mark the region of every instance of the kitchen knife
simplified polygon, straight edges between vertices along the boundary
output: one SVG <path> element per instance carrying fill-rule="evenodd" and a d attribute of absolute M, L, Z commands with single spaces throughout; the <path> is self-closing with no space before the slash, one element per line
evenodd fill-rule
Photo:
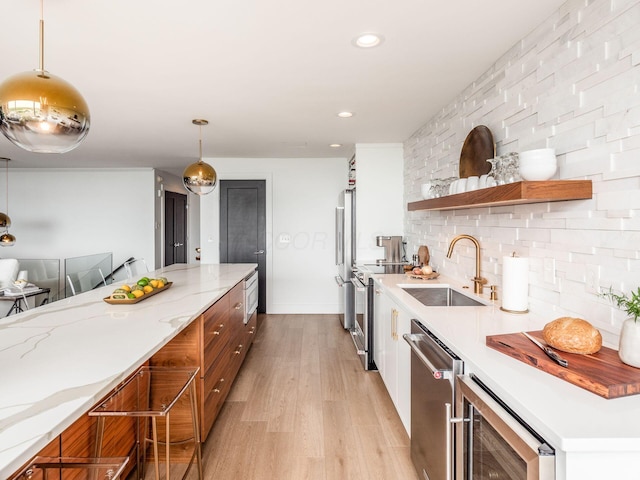
<path fill-rule="evenodd" d="M 545 352 L 546 355 L 552 359 L 562 367 L 568 367 L 569 364 L 567 360 L 558 355 L 557 353 L 547 346 L 544 345 L 534 338 L 525 332 L 520 332 L 527 338 Z"/>

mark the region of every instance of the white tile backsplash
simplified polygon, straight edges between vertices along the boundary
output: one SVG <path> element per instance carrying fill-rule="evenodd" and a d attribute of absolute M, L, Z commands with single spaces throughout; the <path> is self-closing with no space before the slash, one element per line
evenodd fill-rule
<path fill-rule="evenodd" d="M 460 242 L 451 259 L 444 258 L 449 244 L 454 235 L 465 233 L 474 235 L 482 245 L 482 272 L 491 284 L 501 284 L 502 257 L 514 251 L 530 258 L 530 310 L 551 320 L 559 316 L 570 315 L 583 317 L 601 329 L 607 343 L 614 347 L 623 316 L 606 301 L 589 292 L 586 285 L 587 265 L 598 266 L 600 287 L 629 291 L 640 286 L 640 27 L 640 0 L 569 0 L 545 22 L 511 48 L 489 69 L 463 91 L 405 142 L 405 201 L 421 200 L 420 185 L 429 179 L 457 176 L 461 149 L 467 134 L 476 125 L 487 125 L 493 134 L 498 154 L 550 146 L 556 148 L 559 166 L 555 179 L 592 179 L 594 195 L 591 200 L 439 211 L 407 212 L 405 219 L 409 257 L 423 243 L 430 247 L 434 265 L 445 273 L 463 279 L 473 276 L 475 267 L 473 246 Z M 545 259 L 555 259 L 555 275 L 552 282 L 545 281 L 543 263 Z"/>

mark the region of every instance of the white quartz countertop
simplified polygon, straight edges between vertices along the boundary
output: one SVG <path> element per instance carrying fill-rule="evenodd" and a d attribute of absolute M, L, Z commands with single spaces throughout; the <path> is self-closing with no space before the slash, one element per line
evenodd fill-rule
<path fill-rule="evenodd" d="M 198 316 L 256 268 L 255 264 L 186 265 L 178 264 L 147 274 L 150 278 L 163 276 L 173 283 L 170 288 L 138 303 L 130 305 L 110 305 L 103 301 L 118 284 L 104 287 L 15 315 L 0 319 L 0 478 L 7 478 L 66 428 L 86 412 L 112 389 L 193 321 Z"/>
<path fill-rule="evenodd" d="M 465 373 L 473 373 L 501 398 L 520 416 L 555 448 L 567 452 L 638 452 L 640 462 L 640 394 L 614 399 L 606 399 L 510 357 L 486 346 L 486 336 L 524 331 L 541 330 L 546 323 L 555 319 L 537 317 L 531 314 L 509 314 L 500 310 L 500 301 L 490 302 L 487 295 L 481 296 L 491 306 L 467 307 L 426 307 L 402 289 L 400 285 L 448 285 L 473 297 L 473 292 L 462 288 L 461 283 L 443 276 L 435 280 L 414 280 L 405 275 L 373 275 L 376 282 L 409 314 L 420 321 L 465 361 Z"/>

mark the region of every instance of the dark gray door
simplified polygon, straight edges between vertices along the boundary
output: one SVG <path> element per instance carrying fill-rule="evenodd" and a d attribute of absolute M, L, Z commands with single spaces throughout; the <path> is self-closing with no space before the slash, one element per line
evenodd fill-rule
<path fill-rule="evenodd" d="M 266 200 L 264 180 L 221 180 L 220 185 L 220 263 L 258 263 L 259 296 L 258 313 L 266 313 Z"/>
<path fill-rule="evenodd" d="M 187 196 L 173 192 L 165 191 L 165 254 L 164 265 L 167 266 L 177 263 L 187 263 L 187 243 L 186 239 L 187 231 Z"/>

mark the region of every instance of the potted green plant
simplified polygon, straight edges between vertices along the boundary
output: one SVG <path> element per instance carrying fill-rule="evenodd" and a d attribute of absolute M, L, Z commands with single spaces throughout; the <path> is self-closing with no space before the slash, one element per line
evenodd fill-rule
<path fill-rule="evenodd" d="M 623 323 L 620 334 L 619 345 L 619 356 L 622 362 L 640 369 L 640 288 L 628 295 L 624 293 L 617 294 L 610 286 L 608 291 L 601 293 L 601 296 L 610 300 L 617 307 L 626 313 L 628 317 Z"/>

